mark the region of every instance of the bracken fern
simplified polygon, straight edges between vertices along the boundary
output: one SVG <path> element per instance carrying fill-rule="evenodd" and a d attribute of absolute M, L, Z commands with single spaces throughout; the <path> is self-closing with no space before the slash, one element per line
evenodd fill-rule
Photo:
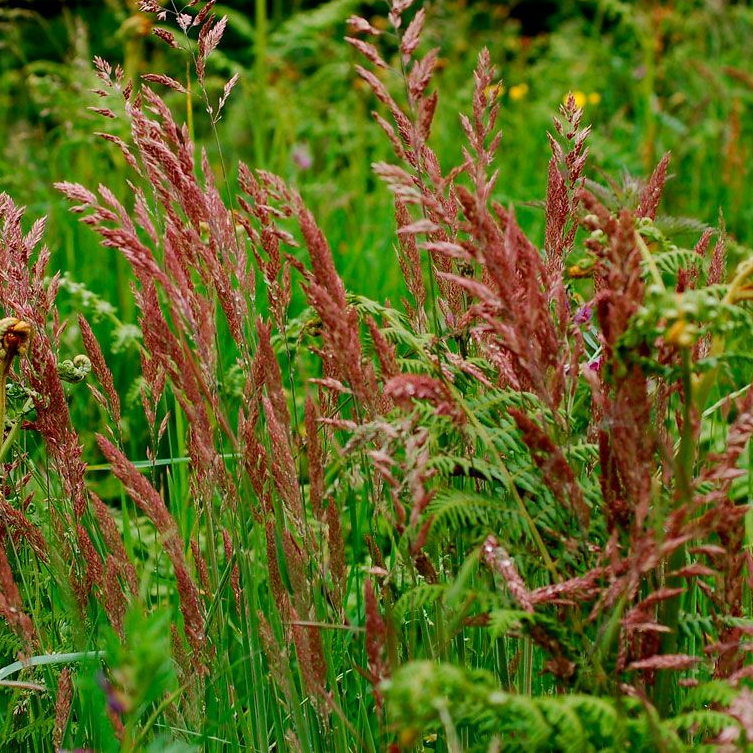
<path fill-rule="evenodd" d="M 725 274 L 726 233 L 703 229 L 693 250 L 676 245 L 677 224 L 656 215 L 670 164 L 666 154 L 647 181 L 603 189 L 585 180 L 589 132 L 572 96 L 564 104 L 551 133 L 543 250 L 526 238 L 512 209 L 495 201 L 498 103 L 494 70 L 486 50 L 479 55 L 460 165 L 444 168 L 429 144 L 439 97 L 431 88 L 439 51 L 422 49 L 427 14 L 407 0 L 392 0 L 387 33 L 354 16 L 349 41 L 366 62 L 356 69 L 379 103 L 374 115 L 394 150 L 395 162 L 373 166 L 395 198 L 395 253 L 409 297 L 398 308 L 345 291 L 326 239 L 300 194 L 276 175 L 240 164 L 235 185 L 222 164 L 222 181 L 151 85 L 168 87 L 203 104 L 215 132 L 234 77 L 214 103 L 205 89 L 206 60 L 220 42 L 226 21 L 211 14 L 214 3 L 176 13 L 142 2 L 162 23 L 154 33 L 192 61 L 192 83 L 153 73 L 136 83 L 98 58 L 102 116 L 125 118 L 131 139 L 101 134 L 119 148 L 132 173 L 127 207 L 106 185 L 57 184 L 86 224 L 129 263 L 139 315 L 140 397 L 149 430 L 141 462 L 130 459 L 123 437 L 120 395 L 87 319 L 78 321 L 87 360 L 63 357 L 54 302 L 59 278 L 46 279 L 41 223 L 23 236 L 20 209 L 1 196 L 0 304 L 32 331 L 30 352 L 13 384 L 30 403 L 7 429 L 0 565 L 1 648 L 49 657 L 24 674 L 57 689 L 57 701 L 18 689 L 2 737 L 9 745 L 49 735 L 56 745 L 116 750 L 180 748 L 283 750 L 413 749 L 424 741 L 447 750 L 663 749 L 753 743 L 748 636 L 751 632 L 747 445 L 753 428 L 753 396 L 745 351 L 750 335 L 751 257 Z M 70 421 L 62 379 L 75 382 L 90 368 L 99 385 L 91 393 L 109 423 L 95 440 L 121 490 L 86 482 L 82 441 Z M 74 666 L 58 672 L 59 652 L 73 652 Z"/>

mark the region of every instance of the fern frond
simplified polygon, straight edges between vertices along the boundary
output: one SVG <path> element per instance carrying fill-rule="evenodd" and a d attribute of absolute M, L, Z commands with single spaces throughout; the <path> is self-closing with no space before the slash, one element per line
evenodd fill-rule
<path fill-rule="evenodd" d="M 302 48 L 316 49 L 315 40 L 320 39 L 323 31 L 330 29 L 345 21 L 348 17 L 361 3 L 357 0 L 331 0 L 309 11 L 300 11 L 293 14 L 270 35 L 269 46 L 277 55 L 284 56 L 295 52 L 299 55 Z"/>
<path fill-rule="evenodd" d="M 680 269 L 699 264 L 703 261 L 693 250 L 675 247 L 671 247 L 670 249 L 653 255 L 657 268 L 662 272 L 667 274 L 676 275 Z"/>
<path fill-rule="evenodd" d="M 727 727 L 733 726 L 737 723 L 733 717 L 720 711 L 709 709 L 697 709 L 676 716 L 665 721 L 665 725 L 672 730 L 680 732 L 691 732 L 695 734 L 711 733 L 717 734 Z"/>
<path fill-rule="evenodd" d="M 529 613 L 522 610 L 506 609 L 493 610 L 489 616 L 490 620 L 488 629 L 491 636 L 496 639 L 505 636 L 513 630 L 520 627 L 525 622 L 530 623 L 534 621 L 534 616 Z"/>
<path fill-rule="evenodd" d="M 447 490 L 436 496 L 429 505 L 428 512 L 434 519 L 432 533 L 439 528 L 451 531 L 467 530 L 471 528 L 488 527 L 491 519 L 495 512 L 499 512 L 499 503 L 483 495 L 461 490 Z"/>
<path fill-rule="evenodd" d="M 713 680 L 689 689 L 681 707 L 685 710 L 702 708 L 708 705 L 729 706 L 737 695 L 738 691 L 729 684 L 723 681 L 717 680 Z"/>
<path fill-rule="evenodd" d="M 539 704 L 547 720 L 555 732 L 558 748 L 564 751 L 572 752 L 588 750 L 589 746 L 587 733 L 581 719 L 576 712 L 574 708 L 558 699 L 541 698 Z"/>
<path fill-rule="evenodd" d="M 394 608 L 395 615 L 402 619 L 409 611 L 424 609 L 440 601 L 448 590 L 450 586 L 446 583 L 436 584 L 422 583 L 403 594 L 396 602 Z"/>

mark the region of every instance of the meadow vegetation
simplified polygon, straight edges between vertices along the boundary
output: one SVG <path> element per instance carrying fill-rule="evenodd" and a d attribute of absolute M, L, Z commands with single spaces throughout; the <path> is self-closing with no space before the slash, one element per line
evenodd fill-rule
<path fill-rule="evenodd" d="M 87 17 L 67 10 L 52 23 L 26 10 L 0 7 L 0 163 L 4 192 L 0 194 L 0 473 L 0 738 L 5 750 L 335 750 L 744 750 L 753 745 L 751 495 L 753 231 L 744 189 L 750 180 L 752 78 L 745 67 L 753 13 L 745 4 L 714 2 L 564 4 L 530 34 L 518 3 L 330 0 L 310 9 L 256 1 L 253 14 L 210 2 L 111 2 Z M 56 63 L 30 41 L 41 28 L 63 53 Z M 117 35 L 96 35 L 117 21 Z"/>

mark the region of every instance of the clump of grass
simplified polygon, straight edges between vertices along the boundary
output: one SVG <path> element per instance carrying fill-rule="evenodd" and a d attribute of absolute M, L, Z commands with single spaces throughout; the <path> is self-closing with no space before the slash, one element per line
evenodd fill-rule
<path fill-rule="evenodd" d="M 498 104 L 495 70 L 485 50 L 478 57 L 461 165 L 443 168 L 430 143 L 439 95 L 431 88 L 439 51 L 423 49 L 425 10 L 394 0 L 387 33 L 354 16 L 349 41 L 366 61 L 356 69 L 379 103 L 375 116 L 396 157 L 373 167 L 395 197 L 394 252 L 411 298 L 396 308 L 346 291 L 325 236 L 299 193 L 277 175 L 240 165 L 237 187 L 221 167 L 222 182 L 150 83 L 196 96 L 216 126 L 234 78 L 215 103 L 206 92 L 206 62 L 226 28 L 208 3 L 198 12 L 172 13 L 149 1 L 142 8 L 178 25 L 175 34 L 159 26 L 160 38 L 191 56 L 194 87 L 157 73 L 137 86 L 103 60 L 96 60 L 105 118 L 123 112 L 131 139 L 108 135 L 132 169 L 128 206 L 109 187 L 59 183 L 78 215 L 130 266 L 142 337 L 140 395 L 151 439 L 138 462 L 122 446 L 120 395 L 87 320 L 78 323 L 96 386 L 90 390 L 110 424 L 96 442 L 122 492 L 86 481 L 80 429 L 71 425 L 63 379 L 76 370 L 61 363 L 55 280 L 46 280 L 41 224 L 22 234 L 22 212 L 3 194 L 0 305 L 34 332 L 19 380 L 35 410 L 24 435 L 6 464 L 0 573 L 5 651 L 32 655 L 5 719 L 4 739 L 106 750 L 175 749 L 413 749 L 425 740 L 442 749 L 585 749 L 630 745 L 640 748 L 750 743 L 750 604 L 746 448 L 753 426 L 753 398 L 744 347 L 750 332 L 750 261 L 725 274 L 725 232 L 704 231 L 693 250 L 677 246 L 657 207 L 668 176 L 669 154 L 636 192 L 586 182 L 589 130 L 572 95 L 562 107 L 551 137 L 542 250 L 520 228 L 513 209 L 495 201 Z M 295 309 L 296 285 L 306 304 Z"/>

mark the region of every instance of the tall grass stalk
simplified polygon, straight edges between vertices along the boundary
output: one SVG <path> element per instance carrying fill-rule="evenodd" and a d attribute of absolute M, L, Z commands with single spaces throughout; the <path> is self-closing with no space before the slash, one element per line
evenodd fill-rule
<path fill-rule="evenodd" d="M 482 49 L 475 66 L 459 164 L 449 168 L 433 148 L 439 109 L 433 80 L 440 50 L 427 48 L 427 10 L 396 0 L 389 5 L 387 31 L 354 15 L 348 38 L 392 156 L 372 165 L 395 205 L 384 231 L 395 250 L 405 295 L 398 306 L 347 291 L 330 244 L 298 189 L 262 166 L 269 147 L 266 122 L 255 141 L 257 168 L 226 166 L 219 122 L 237 78 L 213 95 L 206 69 L 228 23 L 209 2 L 177 10 L 146 0 L 140 6 L 172 54 L 186 54 L 193 87 L 160 72 L 134 81 L 100 57 L 95 60 L 102 116 L 121 129 L 106 136 L 130 170 L 126 188 L 56 185 L 105 249 L 127 263 L 140 330 L 138 379 L 130 390 L 148 428 L 142 438 L 126 435 L 116 379 L 85 315 L 77 326 L 86 354 L 72 355 L 55 301 L 61 280 L 48 276 L 43 222 L 29 224 L 10 196 L 0 194 L 1 354 L 5 368 L 0 516 L 0 647 L 12 660 L 3 671 L 24 683 L 8 690 L 3 745 L 109 750 L 409 750 L 428 745 L 440 750 L 668 749 L 753 744 L 750 716 L 749 454 L 753 401 L 745 349 L 751 334 L 747 260 L 727 275 L 727 234 L 703 228 L 691 249 L 677 241 L 676 224 L 658 214 L 671 158 L 666 154 L 647 179 L 602 185 L 587 180 L 591 131 L 571 94 L 553 121 L 540 247 L 525 234 L 512 206 L 496 200 L 511 177 L 496 171 L 502 99 L 490 53 Z M 180 124 L 156 87 L 179 94 L 181 112 L 207 111 L 218 164 L 193 142 L 200 123 Z M 256 85 L 263 95 L 267 77 L 267 5 L 256 3 Z M 101 417 L 100 433 L 72 419 L 69 404 L 88 400 Z"/>

